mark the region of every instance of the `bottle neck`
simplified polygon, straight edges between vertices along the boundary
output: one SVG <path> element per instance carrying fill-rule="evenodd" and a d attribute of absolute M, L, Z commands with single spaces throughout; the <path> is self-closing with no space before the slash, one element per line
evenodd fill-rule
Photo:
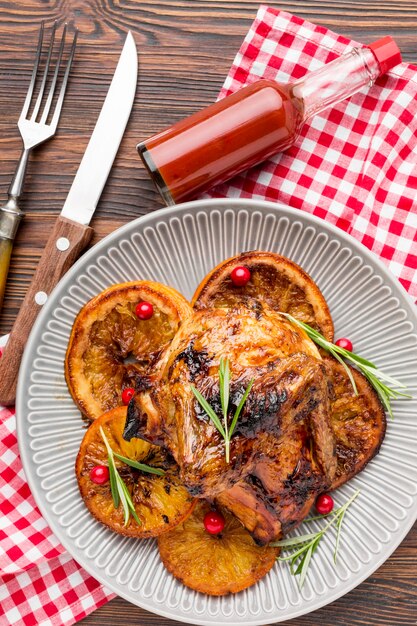
<path fill-rule="evenodd" d="M 345 54 L 315 71 L 310 72 L 302 79 L 292 84 L 292 95 L 303 103 L 303 121 L 353 95 L 365 86 L 372 86 L 374 82 L 381 72 L 378 62 L 373 53 L 368 47 L 355 48 L 350 52 Z"/>

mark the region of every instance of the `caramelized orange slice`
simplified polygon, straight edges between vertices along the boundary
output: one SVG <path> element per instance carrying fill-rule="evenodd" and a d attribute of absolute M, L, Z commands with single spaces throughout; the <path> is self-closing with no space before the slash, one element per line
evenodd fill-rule
<path fill-rule="evenodd" d="M 362 470 L 366 465 L 378 452 L 385 436 L 386 418 L 384 409 L 376 392 L 363 375 L 354 368 L 350 368 L 356 384 L 358 395 L 356 395 L 349 378 L 344 367 L 332 357 L 326 355 L 324 362 L 326 366 L 330 396 L 330 415 L 331 425 L 335 438 L 337 462 L 336 474 L 331 486 L 331 490 L 340 486 Z"/>
<path fill-rule="evenodd" d="M 221 263 L 210 272 L 199 285 L 193 297 L 192 304 L 196 309 L 227 307 L 242 301 L 258 301 L 266 304 L 274 310 L 290 313 L 297 319 L 306 323 L 322 333 L 329 341 L 333 341 L 334 334 L 333 323 L 328 306 L 318 286 L 303 269 L 285 257 L 269 252 L 253 251 L 240 254 Z M 249 270 L 251 275 L 249 282 L 243 286 L 236 286 L 232 281 L 230 276 L 233 269 L 242 266 Z"/>
<path fill-rule="evenodd" d="M 154 537 L 171 529 L 184 520 L 192 512 L 195 502 L 179 481 L 177 467 L 175 463 L 162 448 L 150 444 L 140 439 L 133 439 L 129 442 L 125 441 L 122 436 L 126 418 L 127 407 L 119 407 L 106 413 L 92 423 L 84 436 L 76 462 L 76 474 L 82 498 L 88 508 L 95 518 L 117 533 L 138 537 Z M 101 426 L 113 452 L 130 459 L 165 471 L 165 475 L 161 476 L 144 472 L 131 467 L 115 457 L 115 464 L 130 494 L 140 525 L 131 515 L 126 526 L 124 524 L 124 512 L 122 504 L 115 508 L 111 492 L 109 480 L 102 484 L 97 484 L 91 480 L 90 473 L 93 467 L 100 465 L 108 466 L 108 454 L 100 430 Z"/>
<path fill-rule="evenodd" d="M 279 552 L 278 548 L 257 546 L 249 533 L 236 518 L 225 509 L 220 509 L 226 521 L 224 529 L 219 535 L 211 535 L 205 529 L 203 521 L 205 515 L 210 509 L 210 505 L 205 501 L 199 501 L 191 515 L 173 530 L 160 536 L 157 541 L 162 561 L 167 569 L 171 573 L 185 585 L 197 591 L 216 596 L 239 592 L 254 584 L 268 573 L 274 564 Z"/>
<path fill-rule="evenodd" d="M 162 284 L 146 281 L 139 281 L 115 285 L 107 289 L 88 302 L 81 310 L 74 323 L 67 350 L 65 368 L 66 379 L 71 395 L 82 412 L 90 419 L 95 419 L 103 413 L 122 404 L 121 395 L 123 389 L 130 387 L 136 388 L 144 374 L 148 374 L 156 361 L 175 335 L 182 322 L 193 314 L 190 304 L 175 290 Z M 140 319 L 134 311 L 139 302 L 149 302 L 153 307 L 153 315 L 148 319 Z"/>

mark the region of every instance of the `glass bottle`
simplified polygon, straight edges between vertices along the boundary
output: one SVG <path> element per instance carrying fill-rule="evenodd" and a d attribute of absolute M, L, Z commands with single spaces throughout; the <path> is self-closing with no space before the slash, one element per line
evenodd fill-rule
<path fill-rule="evenodd" d="M 401 62 L 400 51 L 391 37 L 385 37 L 365 47 L 355 48 L 319 69 L 309 73 L 300 80 L 286 85 L 262 79 L 213 104 L 139 144 L 137 148 L 142 159 L 166 204 L 171 205 L 191 199 L 248 168 L 291 146 L 297 139 L 303 124 L 313 115 L 351 96 L 365 86 L 371 86 L 379 76 Z"/>

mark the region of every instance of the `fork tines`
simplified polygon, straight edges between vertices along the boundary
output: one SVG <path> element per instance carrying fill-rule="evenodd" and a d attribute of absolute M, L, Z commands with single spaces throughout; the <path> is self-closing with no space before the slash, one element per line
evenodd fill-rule
<path fill-rule="evenodd" d="M 65 24 L 62 35 L 57 56 L 55 62 L 55 67 L 52 75 L 52 67 L 50 72 L 51 61 L 53 54 L 57 24 L 56 21 L 53 25 L 44 68 L 39 90 L 30 119 L 31 122 L 37 122 L 43 125 L 47 125 L 47 120 L 55 93 L 64 52 L 66 42 L 67 24 Z M 49 127 L 55 130 L 59 119 L 69 75 L 75 51 L 78 32 L 76 28 L 70 47 L 58 96 L 56 101 L 55 108 Z M 39 68 L 41 56 L 43 51 L 44 24 L 42 21 L 40 30 L 34 66 L 29 87 L 20 117 L 21 121 L 27 119 L 29 109 L 32 101 L 35 85 L 39 80 L 39 76 L 40 72 Z M 40 120 L 38 119 L 45 90 L 48 81 L 50 80 L 49 89 L 43 109 Z"/>

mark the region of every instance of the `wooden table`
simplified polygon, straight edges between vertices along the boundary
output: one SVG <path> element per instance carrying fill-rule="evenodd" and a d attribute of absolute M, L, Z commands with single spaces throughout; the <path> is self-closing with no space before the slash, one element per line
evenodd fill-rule
<path fill-rule="evenodd" d="M 22 205 L 27 215 L 20 229 L 13 255 L 3 311 L 0 316 L 0 334 L 9 332 L 54 220 L 61 208 L 93 128 L 111 79 L 127 30 L 132 29 L 138 47 L 140 63 L 138 92 L 128 128 L 92 223 L 95 230 L 94 243 L 126 222 L 158 208 L 162 204 L 135 151 L 137 142 L 213 101 L 258 8 L 258 2 L 250 0 L 99 0 L 93 2 L 86 0 L 21 0 L 14 2 L 2 0 L 0 4 L 0 108 L 1 192 L 4 199 L 19 154 L 20 144 L 16 123 L 28 85 L 40 21 L 76 24 L 80 31 L 76 61 L 56 138 L 36 151 L 31 162 Z M 343 598 L 312 614 L 292 621 L 293 625 L 345 626 L 372 624 L 378 626 L 411 625 L 417 623 L 417 526 L 391 557 L 372 577 Z M 417 4 L 411 0 L 329 0 L 320 3 L 303 0 L 296 3 L 283 0 L 277 6 L 364 42 L 389 33 L 395 37 L 406 61 L 417 62 Z M 143 626 L 176 624 L 171 621 L 149 613 L 118 598 L 83 620 L 85 626 Z"/>

